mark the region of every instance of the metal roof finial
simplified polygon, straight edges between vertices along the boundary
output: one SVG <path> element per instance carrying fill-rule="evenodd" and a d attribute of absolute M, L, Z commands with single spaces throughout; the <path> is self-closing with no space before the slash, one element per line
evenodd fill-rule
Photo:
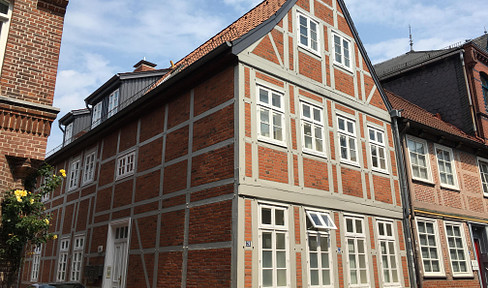
<path fill-rule="evenodd" d="M 413 48 L 413 41 L 412 32 L 411 25 L 409 25 L 409 36 L 410 52 L 414 51 Z"/>

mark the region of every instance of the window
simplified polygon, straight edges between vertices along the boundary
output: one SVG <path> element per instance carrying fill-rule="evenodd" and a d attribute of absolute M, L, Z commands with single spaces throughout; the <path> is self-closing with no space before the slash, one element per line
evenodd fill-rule
<path fill-rule="evenodd" d="M 92 129 L 101 123 L 102 110 L 102 107 L 103 101 L 101 101 L 99 102 L 93 106 L 92 123 Z"/>
<path fill-rule="evenodd" d="M 108 117 L 110 117 L 116 114 L 118 110 L 119 100 L 119 90 L 117 89 L 109 95 L 108 110 Z"/>
<path fill-rule="evenodd" d="M 482 87 L 483 96 L 485 104 L 485 108 L 487 112 L 488 110 L 488 76 L 485 74 L 480 74 L 481 81 Z"/>
<path fill-rule="evenodd" d="M 417 231 L 418 235 L 424 274 L 426 276 L 444 276 L 442 260 L 441 250 L 439 246 L 439 236 L 437 224 L 436 220 L 427 219 L 423 218 L 417 218 L 416 222 L 417 224 Z"/>
<path fill-rule="evenodd" d="M 340 143 L 340 150 L 341 160 L 355 164 L 359 163 L 358 162 L 357 155 L 356 140 L 355 121 L 341 116 L 337 116 L 338 126 L 339 139 Z"/>
<path fill-rule="evenodd" d="M 369 127 L 368 128 L 369 139 L 370 145 L 372 166 L 374 170 L 378 170 L 383 172 L 387 172 L 386 163 L 386 150 L 385 145 L 384 132 L 375 128 Z"/>
<path fill-rule="evenodd" d="M 66 277 L 67 264 L 68 260 L 69 242 L 71 241 L 67 238 L 60 240 L 60 251 L 58 260 L 57 281 L 65 281 Z"/>
<path fill-rule="evenodd" d="M 76 236 L 74 239 L 73 253 L 72 257 L 71 270 L 71 274 L 70 281 L 80 281 L 81 277 L 81 272 L 83 260 L 84 242 L 84 236 Z"/>
<path fill-rule="evenodd" d="M 83 184 L 93 181 L 94 177 L 95 169 L 95 160 L 96 160 L 95 156 L 95 152 L 92 152 L 85 156 L 84 166 L 83 175 Z"/>
<path fill-rule="evenodd" d="M 329 229 L 336 229 L 336 227 L 329 215 L 330 214 L 314 211 L 307 211 L 307 218 L 306 222 L 308 242 L 308 257 L 309 279 L 309 285 L 312 287 L 331 287 L 333 278 L 332 269 L 332 259 L 331 254 Z"/>
<path fill-rule="evenodd" d="M 458 276 L 462 277 L 467 276 L 472 276 L 472 272 L 469 261 L 469 254 L 465 240 L 465 236 L 462 224 L 460 223 L 449 222 L 445 222 L 446 237 L 448 245 L 450 261 L 453 274 L 454 277 Z"/>
<path fill-rule="evenodd" d="M 12 10 L 9 4 L 9 3 L 4 0 L 0 0 L 0 72 L 2 67 L 7 39 L 9 26 L 10 23 L 11 11 Z"/>
<path fill-rule="evenodd" d="M 74 189 L 78 187 L 78 182 L 80 170 L 80 158 L 73 160 L 70 166 L 70 170 L 68 184 L 69 184 L 68 189 L 69 190 Z"/>
<path fill-rule="evenodd" d="M 134 173 L 135 167 L 135 152 L 131 152 L 118 158 L 117 163 L 117 178 L 123 177 Z"/>
<path fill-rule="evenodd" d="M 348 69 L 352 69 L 351 60 L 351 42 L 343 37 L 335 33 L 333 33 L 333 40 L 334 62 L 335 64 Z"/>
<path fill-rule="evenodd" d="M 363 218 L 351 216 L 345 216 L 346 230 L 345 237 L 347 244 L 346 256 L 348 271 L 349 285 L 357 287 L 369 287 L 369 274 L 367 262 L 366 243 L 366 236 L 364 230 Z"/>
<path fill-rule="evenodd" d="M 284 146 L 284 115 L 283 94 L 274 91 L 263 87 L 258 87 L 258 98 L 259 137 L 264 140 L 279 144 Z"/>
<path fill-rule="evenodd" d="M 299 45 L 318 54 L 319 50 L 319 38 L 318 27 L 319 27 L 318 23 L 306 16 L 300 13 L 297 13 L 297 19 L 298 23 L 297 27 L 298 31 L 297 32 L 299 36 Z"/>
<path fill-rule="evenodd" d="M 42 244 L 40 244 L 34 248 L 32 261 L 31 280 L 32 281 L 38 281 L 40 264 L 40 260 L 42 248 Z"/>
<path fill-rule="evenodd" d="M 260 205 L 260 218 L 259 241 L 260 253 L 259 257 L 260 269 L 260 287 L 288 287 L 289 283 L 288 266 L 288 232 L 286 216 L 287 212 L 286 208 L 282 207 L 267 205 Z"/>
<path fill-rule="evenodd" d="M 407 144 L 409 152 L 410 161 L 412 176 L 413 179 L 428 181 L 432 180 L 431 179 L 429 167 L 429 163 L 427 146 L 427 142 L 419 139 L 413 139 L 409 137 L 407 140 Z"/>
<path fill-rule="evenodd" d="M 458 185 L 457 182 L 456 172 L 454 163 L 453 154 L 452 150 L 446 147 L 438 146 L 440 145 L 435 145 L 436 154 L 437 158 L 439 174 L 439 177 L 441 185 L 450 188 L 457 188 Z"/>
<path fill-rule="evenodd" d="M 72 142 L 73 134 L 73 122 L 66 125 L 65 132 L 65 145 L 67 145 Z"/>
<path fill-rule="evenodd" d="M 301 115 L 302 123 L 303 145 L 303 150 L 307 152 L 317 153 L 324 155 L 325 153 L 324 132 L 323 109 L 319 107 L 303 102 L 301 102 Z"/>
<path fill-rule="evenodd" d="M 488 197 L 488 161 L 479 159 L 478 161 L 481 177 L 482 184 L 484 196 L 487 197 Z"/>
<path fill-rule="evenodd" d="M 380 249 L 380 259 L 382 270 L 382 275 L 384 283 L 390 286 L 400 286 L 399 277 L 398 264 L 396 254 L 396 247 L 395 238 L 393 232 L 393 222 L 387 221 L 377 221 L 378 233 L 378 238 Z"/>

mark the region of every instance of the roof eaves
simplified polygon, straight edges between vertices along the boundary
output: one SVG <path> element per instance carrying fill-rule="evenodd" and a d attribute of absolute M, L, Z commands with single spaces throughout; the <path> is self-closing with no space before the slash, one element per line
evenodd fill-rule
<path fill-rule="evenodd" d="M 104 93 L 106 89 L 112 88 L 120 79 L 120 74 L 118 73 L 113 76 L 101 86 L 98 88 L 84 100 L 86 104 L 91 104 L 95 101 Z"/>

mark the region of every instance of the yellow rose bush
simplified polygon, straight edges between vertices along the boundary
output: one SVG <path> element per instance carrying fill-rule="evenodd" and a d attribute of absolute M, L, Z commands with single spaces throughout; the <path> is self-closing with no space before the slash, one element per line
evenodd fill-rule
<path fill-rule="evenodd" d="M 53 192 L 62 182 L 65 174 L 64 170 L 59 172 L 60 176 L 53 173 L 53 168 L 49 166 L 45 166 L 38 171 L 38 174 L 44 178 L 43 184 L 36 188 L 35 186 L 26 184 L 27 189 L 33 191 L 30 192 L 24 189 L 15 189 L 5 192 L 1 203 L 2 213 L 0 232 L 0 263 L 7 263 L 10 268 L 6 276 L 0 286 L 10 287 L 11 284 L 15 282 L 18 270 L 22 264 L 26 245 L 36 246 L 46 242 L 51 239 L 56 239 L 57 235 L 49 232 L 50 224 L 50 215 L 45 213 L 45 208 L 44 204 L 41 200 L 43 196 Z"/>

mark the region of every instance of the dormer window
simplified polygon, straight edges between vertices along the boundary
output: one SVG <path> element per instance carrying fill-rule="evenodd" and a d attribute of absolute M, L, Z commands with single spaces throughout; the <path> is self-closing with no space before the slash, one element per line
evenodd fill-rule
<path fill-rule="evenodd" d="M 107 118 L 108 118 L 116 114 L 118 110 L 119 98 L 119 90 L 117 89 L 109 95 L 108 108 L 108 114 Z"/>
<path fill-rule="evenodd" d="M 1 71 L 4 55 L 5 47 L 7 40 L 8 30 L 9 24 L 9 20 L 11 16 L 11 8 L 9 3 L 3 0 L 0 0 L 0 69 Z"/>
<path fill-rule="evenodd" d="M 70 124 L 66 125 L 65 134 L 65 145 L 71 143 L 73 135 L 73 123 L 68 123 Z"/>
<path fill-rule="evenodd" d="M 92 129 L 101 123 L 102 109 L 102 101 L 101 101 L 93 106 L 92 123 Z"/>

